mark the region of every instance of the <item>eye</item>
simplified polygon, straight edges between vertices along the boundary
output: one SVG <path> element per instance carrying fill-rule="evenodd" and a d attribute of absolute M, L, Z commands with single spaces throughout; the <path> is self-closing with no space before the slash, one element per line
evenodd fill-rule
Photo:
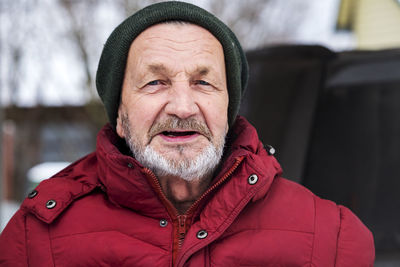
<path fill-rule="evenodd" d="M 161 81 L 159 80 L 156 80 L 152 81 L 146 84 L 152 86 L 156 85 L 160 85 L 161 83 Z"/>
<path fill-rule="evenodd" d="M 142 92 L 150 93 L 154 93 L 159 92 L 166 88 L 167 84 L 168 86 L 168 81 L 166 81 L 162 79 L 157 79 L 159 80 L 151 80 L 143 85 L 141 88 Z"/>
<path fill-rule="evenodd" d="M 211 84 L 203 80 L 197 80 L 196 83 L 200 85 L 209 85 Z"/>

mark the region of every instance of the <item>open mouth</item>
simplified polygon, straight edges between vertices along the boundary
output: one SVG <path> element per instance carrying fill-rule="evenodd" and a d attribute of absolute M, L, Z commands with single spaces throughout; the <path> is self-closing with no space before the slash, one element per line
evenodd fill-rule
<path fill-rule="evenodd" d="M 197 132 L 193 131 L 165 131 L 160 134 L 170 137 L 182 137 L 191 136 L 197 134 Z"/>
<path fill-rule="evenodd" d="M 194 140 L 198 135 L 199 137 L 199 133 L 195 131 L 164 131 L 159 134 L 165 141 L 172 142 L 186 142 Z"/>

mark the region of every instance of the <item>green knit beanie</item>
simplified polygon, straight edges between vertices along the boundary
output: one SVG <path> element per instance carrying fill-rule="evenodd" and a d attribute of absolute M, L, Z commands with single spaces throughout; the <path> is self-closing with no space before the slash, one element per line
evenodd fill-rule
<path fill-rule="evenodd" d="M 200 26 L 211 32 L 219 41 L 222 45 L 224 51 L 228 91 L 229 95 L 228 118 L 229 126 L 232 126 L 238 113 L 242 95 L 247 84 L 248 76 L 248 64 L 244 53 L 239 42 L 232 31 L 222 22 L 212 14 L 201 8 L 188 3 L 175 1 L 154 4 L 140 10 L 121 23 L 110 35 L 103 49 L 98 68 L 96 78 L 96 84 L 98 93 L 104 104 L 110 122 L 115 128 L 117 118 L 121 92 L 129 49 L 134 39 L 142 32 L 151 26 L 160 23 L 173 20 L 186 21 Z"/>

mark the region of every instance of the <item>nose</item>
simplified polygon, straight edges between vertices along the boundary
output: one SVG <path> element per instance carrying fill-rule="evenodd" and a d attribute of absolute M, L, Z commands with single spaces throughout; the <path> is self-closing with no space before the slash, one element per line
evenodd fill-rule
<path fill-rule="evenodd" d="M 168 97 L 168 102 L 165 108 L 165 112 L 169 115 L 174 115 L 182 119 L 185 119 L 193 116 L 198 113 L 199 109 L 198 105 L 195 98 L 195 93 L 186 82 L 181 82 L 173 85 L 170 89 Z"/>

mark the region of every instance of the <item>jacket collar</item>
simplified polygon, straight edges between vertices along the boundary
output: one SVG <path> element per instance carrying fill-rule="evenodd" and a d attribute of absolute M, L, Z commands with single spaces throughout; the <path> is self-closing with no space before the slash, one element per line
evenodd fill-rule
<path fill-rule="evenodd" d="M 165 207 L 162 203 L 162 197 L 154 190 L 154 186 L 145 171 L 144 167 L 131 156 L 123 154 L 118 147 L 121 147 L 121 140 L 117 135 L 110 125 L 106 125 L 99 133 L 97 143 L 98 175 L 101 182 L 104 186 L 111 201 L 118 205 L 132 209 L 145 215 L 157 218 L 166 218 L 168 213 Z M 273 177 L 281 172 L 280 166 L 273 157 L 267 154 L 259 140 L 256 130 L 242 117 L 238 116 L 234 125 L 229 132 L 227 143 L 227 152 L 220 167 L 213 181 L 215 184 L 229 170 L 239 157 L 243 157 L 246 165 L 256 166 L 259 173 L 268 174 L 268 177 Z"/>
<path fill-rule="evenodd" d="M 38 218 L 45 222 L 50 223 L 54 220 L 75 200 L 99 188 L 106 192 L 107 196 L 115 205 L 126 207 L 144 215 L 155 218 L 167 218 L 171 214 L 163 203 L 162 196 L 155 190 L 154 185 L 146 174 L 145 168 L 131 156 L 123 153 L 118 149 L 123 147 L 120 139 L 110 125 L 105 125 L 98 135 L 96 152 L 91 154 L 72 164 L 50 179 L 43 181 L 36 189 L 39 193 L 33 198 L 26 198 L 21 208 L 34 214 Z M 245 119 L 239 116 L 229 133 L 225 155 L 221 165 L 215 176 L 213 183 L 209 186 L 213 187 L 231 170 L 233 165 L 240 159 L 240 164 L 224 183 L 218 187 L 218 194 L 212 194 L 212 198 L 202 204 L 202 215 L 209 219 L 200 221 L 215 225 L 221 224 L 223 219 L 239 207 L 241 207 L 251 199 L 255 201 L 267 193 L 274 177 L 281 174 L 281 169 L 274 157 L 268 155 L 259 141 L 256 131 Z M 248 186 L 247 180 L 248 176 L 255 173 L 260 177 L 257 186 Z M 46 203 L 50 200 L 55 200 L 58 204 L 52 209 L 46 208 Z M 220 216 L 212 216 L 217 211 Z"/>

